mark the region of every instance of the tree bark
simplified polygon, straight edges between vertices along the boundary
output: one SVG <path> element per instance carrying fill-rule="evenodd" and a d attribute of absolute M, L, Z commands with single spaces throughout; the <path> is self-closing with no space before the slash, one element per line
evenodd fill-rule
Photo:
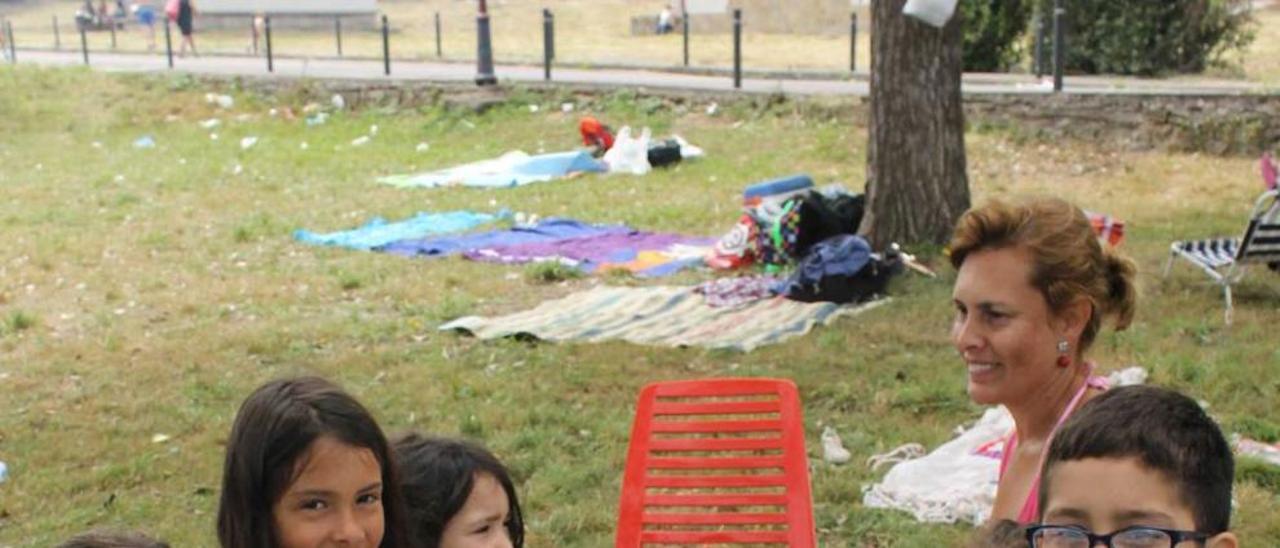
<path fill-rule="evenodd" d="M 859 231 L 879 250 L 890 244 L 946 244 L 957 220 L 970 206 L 964 139 L 964 118 L 961 93 L 962 53 L 962 25 L 960 9 L 942 30 L 902 14 L 906 0 L 877 0 L 872 3 L 873 25 L 871 86 L 867 176 L 867 208 Z"/>

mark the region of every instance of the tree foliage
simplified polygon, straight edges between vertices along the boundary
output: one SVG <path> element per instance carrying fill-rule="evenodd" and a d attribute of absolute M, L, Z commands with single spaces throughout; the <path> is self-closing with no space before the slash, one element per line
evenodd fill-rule
<path fill-rule="evenodd" d="M 1142 75 L 1148 76 L 1169 73 L 1199 73 L 1226 53 L 1246 47 L 1253 40 L 1252 19 L 1245 0 L 1162 0 L 1156 1 L 1064 0 L 1067 43 L 1066 69 L 1077 72 Z M 1050 18 L 1053 10 L 1053 0 L 1042 0 L 1040 12 Z"/>
<path fill-rule="evenodd" d="M 962 15 L 964 28 L 963 43 L 964 70 L 969 71 L 994 72 L 1007 70 L 1018 62 L 1022 54 L 1021 43 L 1032 14 L 1035 0 L 961 0 L 958 7 Z"/>

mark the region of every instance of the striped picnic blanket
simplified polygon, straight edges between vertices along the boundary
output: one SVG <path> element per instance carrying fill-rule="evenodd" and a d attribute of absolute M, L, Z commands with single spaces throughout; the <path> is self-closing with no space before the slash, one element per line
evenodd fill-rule
<path fill-rule="evenodd" d="M 486 339 L 520 335 L 526 335 L 553 342 L 572 341 L 595 342 L 620 339 L 637 344 L 680 347 L 685 346 L 732 349 L 748 352 L 756 348 L 805 334 L 817 325 L 824 325 L 840 316 L 856 314 L 884 304 L 887 298 L 855 307 L 830 303 L 802 303 L 781 298 L 765 299 L 734 308 L 714 308 L 690 287 L 656 286 L 652 287 L 598 287 L 544 303 L 531 310 L 500 317 L 487 318 L 472 316 L 458 319 L 441 326 L 439 330 L 454 330 Z"/>

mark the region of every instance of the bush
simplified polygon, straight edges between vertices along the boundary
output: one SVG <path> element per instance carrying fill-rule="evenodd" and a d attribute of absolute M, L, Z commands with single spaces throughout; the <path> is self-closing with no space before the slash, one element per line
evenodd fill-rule
<path fill-rule="evenodd" d="M 964 70 L 969 71 L 996 72 L 1006 70 L 1018 62 L 1022 54 L 1019 43 L 1028 26 L 1034 0 L 964 0 L 959 3 L 964 25 L 963 48 Z"/>
<path fill-rule="evenodd" d="M 1199 73 L 1227 53 L 1247 46 L 1253 39 L 1251 14 L 1244 7 L 1245 0 L 1170 0 L 1150 1 L 1070 0 L 1064 19 L 1067 44 L 1066 70 L 1095 74 L 1102 73 L 1151 76 L 1166 73 Z M 1053 1 L 1042 0 L 1040 13 L 1051 14 Z"/>

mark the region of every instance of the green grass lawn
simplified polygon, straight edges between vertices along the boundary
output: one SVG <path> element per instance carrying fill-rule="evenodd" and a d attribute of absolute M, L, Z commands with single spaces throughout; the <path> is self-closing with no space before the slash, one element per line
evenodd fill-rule
<path fill-rule="evenodd" d="M 895 304 L 750 354 L 641 347 L 622 343 L 571 345 L 483 342 L 435 331 L 442 322 L 467 313 L 508 313 L 598 283 L 590 278 L 535 285 L 517 268 L 450 260 L 430 261 L 301 245 L 292 240 L 293 229 L 334 230 L 355 226 L 375 214 L 395 219 L 422 210 L 507 209 L 714 236 L 732 226 L 744 184 L 797 171 L 862 188 L 866 129 L 852 115 L 838 120 L 806 105 L 724 105 L 718 117 L 706 117 L 703 103 L 679 104 L 626 93 L 579 99 L 579 111 L 564 115 L 558 105 L 574 94 L 517 92 L 514 100 L 481 116 L 433 107 L 339 112 L 323 127 L 267 115 L 270 108 L 301 110 L 302 104 L 225 86 L 216 90 L 187 79 L 0 66 L 0 296 L 0 459 L 9 465 L 9 480 L 0 485 L 0 546 L 47 546 L 95 525 L 142 529 L 180 546 L 212 546 L 224 440 L 237 405 L 257 385 L 272 378 L 309 372 L 335 379 L 369 406 L 389 432 L 413 429 L 480 439 L 512 466 L 527 512 L 531 547 L 610 545 L 634 397 L 650 381 L 728 375 L 789 377 L 801 387 L 810 456 L 818 457 L 821 425 L 835 425 L 855 456 L 848 466 L 815 465 L 811 477 L 822 546 L 951 546 L 967 538 L 969 527 L 920 525 L 903 513 L 862 508 L 861 489 L 881 476 L 861 464 L 869 456 L 911 441 L 934 447 L 982 412 L 964 394 L 964 369 L 948 342 L 950 270 L 936 281 L 911 276 L 894 284 Z M 977 199 L 1026 193 L 1056 194 L 1128 221 L 1127 251 L 1138 258 L 1143 295 L 1136 324 L 1127 332 L 1102 336 L 1093 354 L 1108 370 L 1136 364 L 1149 368 L 1154 383 L 1175 387 L 1207 402 L 1226 430 L 1274 441 L 1280 434 L 1277 326 L 1280 277 L 1255 270 L 1239 290 L 1235 327 L 1223 328 L 1220 294 L 1185 264 L 1166 282 L 1158 275 L 1172 238 L 1236 233 L 1259 187 L 1253 159 L 1120 151 L 1071 142 L 1042 143 L 999 132 L 969 133 L 970 175 Z M 705 147 L 709 157 L 641 178 L 592 176 L 510 190 L 403 190 L 375 184 L 374 177 L 482 159 L 512 149 L 557 151 L 576 146 L 576 117 L 585 110 L 624 123 L 678 133 Z M 1280 470 L 1255 467 L 1237 483 L 1235 525 L 1249 546 L 1280 545 Z M 236 108 L 221 112 L 202 99 L 207 91 L 232 92 Z M 212 116 L 223 120 L 215 141 L 196 122 Z M 367 147 L 349 144 L 376 123 L 381 130 Z M 132 141 L 153 135 L 157 148 L 136 149 Z M 246 135 L 260 138 L 251 150 L 238 146 Z M 690 283 L 704 274 L 685 274 L 669 283 Z"/>

